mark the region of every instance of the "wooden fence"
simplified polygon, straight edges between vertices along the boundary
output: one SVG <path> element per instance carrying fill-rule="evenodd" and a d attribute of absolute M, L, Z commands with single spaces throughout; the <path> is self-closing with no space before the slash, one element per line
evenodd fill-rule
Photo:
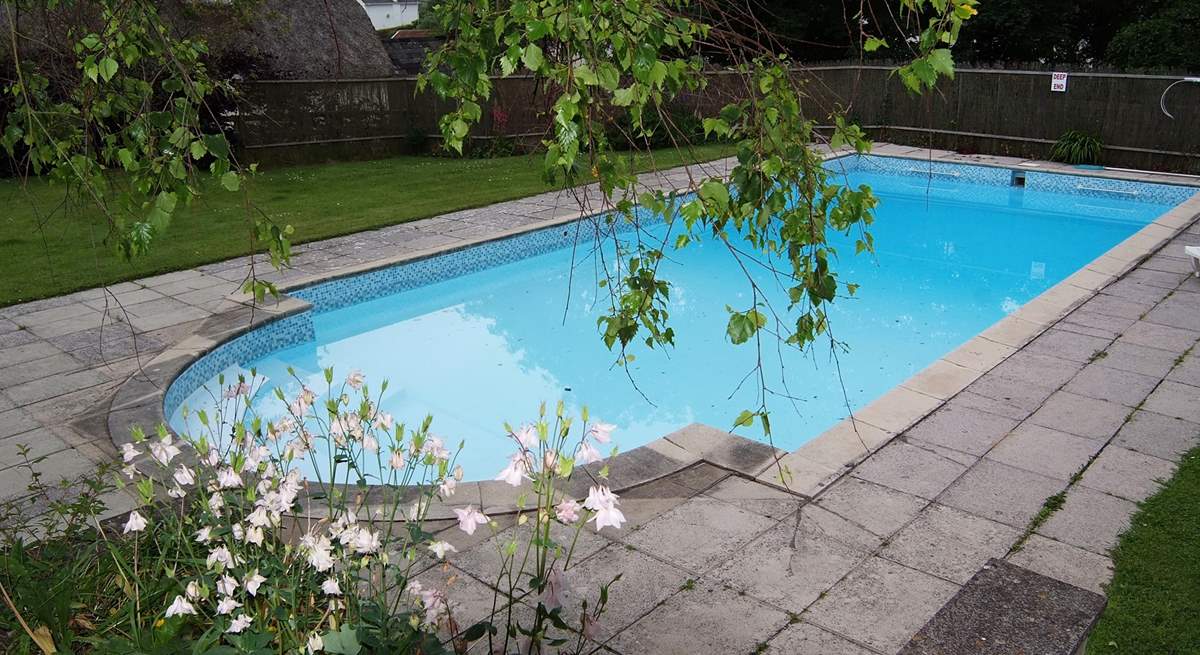
<path fill-rule="evenodd" d="M 1166 76 L 1076 72 L 1069 75 L 1066 92 L 1052 92 L 1050 71 L 965 69 L 923 96 L 910 95 L 886 66 L 833 65 L 812 67 L 797 73 L 804 77 L 809 115 L 820 121 L 835 107 L 841 107 L 876 139 L 977 153 L 1046 157 L 1053 141 L 1070 129 L 1095 133 L 1104 144 L 1104 163 L 1115 166 L 1200 173 L 1200 84 L 1179 84 L 1167 99 L 1174 121 L 1161 113 L 1158 100 L 1168 85 L 1180 78 Z M 449 107 L 432 93 L 417 94 L 414 77 L 359 80 L 275 81 L 245 83 L 236 125 L 240 145 L 248 159 L 268 164 L 368 158 L 411 152 L 437 136 L 437 118 Z M 478 140 L 504 136 L 535 139 L 546 133 L 551 96 L 540 82 L 526 76 L 495 81 L 495 99 L 474 135 Z M 716 74 L 706 93 L 679 98 L 682 107 L 709 115 L 736 94 L 737 76 Z"/>

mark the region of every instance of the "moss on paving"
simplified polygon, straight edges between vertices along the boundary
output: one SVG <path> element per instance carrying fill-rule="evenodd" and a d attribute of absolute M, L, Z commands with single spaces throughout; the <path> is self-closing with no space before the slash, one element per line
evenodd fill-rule
<path fill-rule="evenodd" d="M 1158 494 L 1144 502 L 1114 552 L 1115 574 L 1108 591 L 1109 603 L 1089 641 L 1088 655 L 1179 655 L 1200 653 L 1200 447 L 1185 455 L 1175 476 Z"/>
<path fill-rule="evenodd" d="M 123 261 L 104 241 L 107 231 L 105 219 L 95 210 L 63 207 L 64 188 L 36 178 L 24 186 L 18 179 L 0 180 L 0 300 L 3 306 L 246 255 L 250 237 L 242 194 L 225 192 L 213 184 L 201 184 L 202 196 L 190 207 L 181 209 L 168 229 L 149 254 L 131 262 Z M 466 159 L 442 157 L 401 157 L 371 161 L 288 167 L 265 171 L 248 183 L 253 204 L 280 223 L 294 226 L 293 243 L 302 243 L 395 224 L 540 193 L 555 188 L 543 180 L 540 155 L 486 159 Z M 633 164 L 640 170 L 677 166 L 685 160 L 704 161 L 732 154 L 731 145 L 700 145 L 686 155 L 671 150 L 639 155 Z"/>

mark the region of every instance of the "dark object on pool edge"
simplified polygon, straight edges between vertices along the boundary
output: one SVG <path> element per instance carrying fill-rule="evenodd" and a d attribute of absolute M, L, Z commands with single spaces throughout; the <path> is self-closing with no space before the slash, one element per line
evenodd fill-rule
<path fill-rule="evenodd" d="M 992 559 L 916 634 L 898 655 L 1071 655 L 1078 652 L 1106 604 L 1104 597 L 1003 561 Z"/>

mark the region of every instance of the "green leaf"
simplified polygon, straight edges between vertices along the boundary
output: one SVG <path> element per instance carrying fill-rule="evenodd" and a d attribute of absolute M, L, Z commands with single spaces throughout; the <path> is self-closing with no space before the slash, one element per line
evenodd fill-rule
<path fill-rule="evenodd" d="M 938 73 L 949 78 L 953 79 L 954 75 L 954 63 L 952 55 L 949 49 L 942 48 L 933 50 L 927 58 L 931 67 Z"/>
<path fill-rule="evenodd" d="M 874 52 L 880 49 L 889 47 L 886 39 L 871 37 L 867 39 L 864 45 L 864 50 L 867 52 Z"/>
<path fill-rule="evenodd" d="M 234 192 L 238 191 L 240 187 L 240 177 L 235 171 L 229 171 L 220 177 L 220 182 L 223 187 L 229 191 Z"/>
<path fill-rule="evenodd" d="M 537 72 L 541 67 L 544 62 L 544 55 L 542 50 L 538 45 L 530 43 L 525 49 L 522 55 L 522 61 L 527 68 L 533 72 Z"/>
<path fill-rule="evenodd" d="M 190 152 L 193 159 L 200 159 L 208 152 L 202 140 L 194 140 L 190 146 Z"/>
<path fill-rule="evenodd" d="M 111 57 L 105 57 L 99 61 L 98 67 L 99 74 L 106 82 L 111 80 L 118 70 L 119 66 L 117 61 Z"/>
<path fill-rule="evenodd" d="M 324 652 L 336 655 L 356 655 L 361 651 L 362 647 L 358 640 L 356 629 L 348 625 L 343 625 L 341 629 L 337 632 L 329 632 L 322 636 L 323 648 Z"/>

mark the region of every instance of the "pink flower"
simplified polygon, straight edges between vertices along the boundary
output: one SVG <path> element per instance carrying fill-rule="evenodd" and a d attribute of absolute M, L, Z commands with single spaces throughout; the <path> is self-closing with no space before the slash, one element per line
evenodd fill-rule
<path fill-rule="evenodd" d="M 601 422 L 593 425 L 589 430 L 589 434 L 600 444 L 606 444 L 610 441 L 612 432 L 616 429 L 616 425 Z"/>
<path fill-rule="evenodd" d="M 398 450 L 394 450 L 391 454 L 389 465 L 395 470 L 403 469 L 405 465 L 405 460 L 403 454 Z"/>
<path fill-rule="evenodd" d="M 439 494 L 443 499 L 451 497 L 454 493 L 458 482 L 452 477 L 448 477 L 439 486 Z"/>
<path fill-rule="evenodd" d="M 569 524 L 575 523 L 579 518 L 579 514 L 581 507 L 579 503 L 572 499 L 567 499 L 560 502 L 555 508 L 556 516 L 558 520 L 564 523 Z"/>
<path fill-rule="evenodd" d="M 584 440 L 580 444 L 575 454 L 575 463 L 578 465 L 585 465 L 599 461 L 603 458 L 599 451 L 591 445 L 588 441 Z"/>
<path fill-rule="evenodd" d="M 136 511 L 130 513 L 122 533 L 138 532 L 143 531 L 147 525 L 147 520 Z"/>
<path fill-rule="evenodd" d="M 346 377 L 346 383 L 354 389 L 359 391 L 365 382 L 365 376 L 361 371 L 355 370 Z"/>
<path fill-rule="evenodd" d="M 596 513 L 588 522 L 595 521 L 597 531 L 606 526 L 610 526 L 619 529 L 626 519 L 620 510 L 616 508 L 618 496 L 612 493 L 608 486 L 590 487 L 588 496 L 584 503 L 584 507 Z"/>
<path fill-rule="evenodd" d="M 454 511 L 458 518 L 459 526 L 462 531 L 469 535 L 473 534 L 477 526 L 488 524 L 489 519 L 486 515 L 479 511 L 474 509 L 472 505 L 468 505 L 465 509 L 455 508 Z"/>

